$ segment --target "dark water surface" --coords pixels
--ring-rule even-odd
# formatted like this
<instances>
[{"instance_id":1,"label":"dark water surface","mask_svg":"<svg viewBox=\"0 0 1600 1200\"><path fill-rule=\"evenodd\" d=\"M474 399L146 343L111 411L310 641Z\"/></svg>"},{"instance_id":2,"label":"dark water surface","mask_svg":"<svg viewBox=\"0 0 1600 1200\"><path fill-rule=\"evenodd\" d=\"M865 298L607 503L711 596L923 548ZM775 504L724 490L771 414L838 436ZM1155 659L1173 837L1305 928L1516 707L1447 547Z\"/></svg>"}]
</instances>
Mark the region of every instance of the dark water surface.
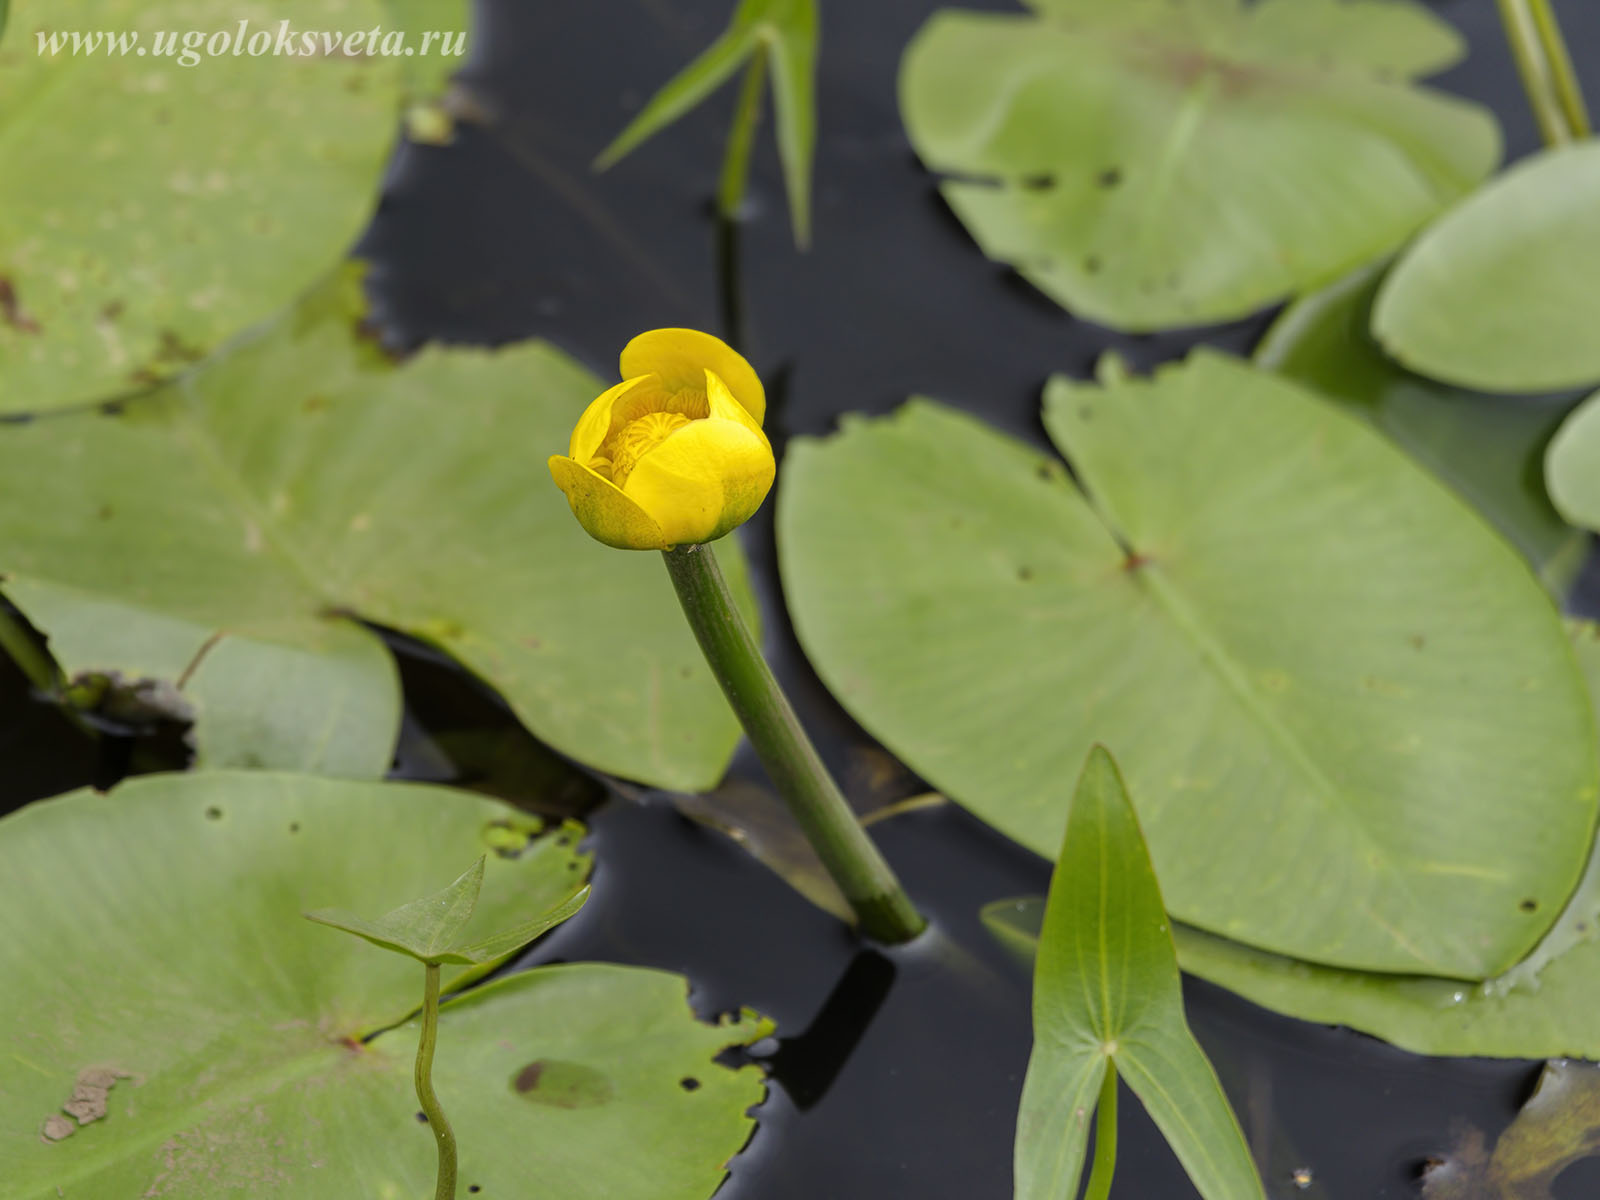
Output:
<instances>
[{"instance_id":1,"label":"dark water surface","mask_svg":"<svg viewBox=\"0 0 1600 1200\"><path fill-rule=\"evenodd\" d=\"M1010 1157L1015 1111L1030 1045L1027 977L982 931L976 910L991 899L1045 890L1049 866L949 806L878 825L879 840L936 928L910 950L871 951L726 840L683 819L662 799L611 799L590 816L598 865L594 898L583 913L538 947L529 961L597 959L659 966L687 973L703 1014L749 1005L778 1019L781 1039L757 1049L777 1079L752 1145L734 1164L728 1200L1002 1199L1011 1195ZM610 379L619 347L639 329L673 324L725 330L718 238L708 211L731 105L731 90L599 178L587 164L649 94L720 29L734 0L491 0L480 5L479 44L464 78L498 115L493 128L465 127L454 147L404 149L364 245L381 317L398 345L437 339L479 343L545 336ZM769 126L758 141L749 214L737 245L746 351L770 383L772 440L828 432L842 411L886 412L912 392L938 396L1040 445L1039 388L1052 371L1081 375L1109 347L1145 368L1202 342L1247 353L1267 318L1192 335L1121 336L1073 319L977 252L909 151L894 101L898 53L934 5L930 0L825 0L814 249L794 251ZM1351 1032L1298 1024L1191 980L1190 1016L1267 1171L1269 1196L1361 1200L1416 1196L1422 1163L1447 1153L1465 1124L1495 1135L1530 1092L1537 1064L1417 1058ZM480 753L463 754L460 734L499 747L501 791L587 803L604 795L521 733L499 702L426 651L399 642L409 708L397 775L484 783ZM153 756L144 741L89 738L53 710L34 702L9 662L0 662L0 810L89 782L105 785ZM775 567L769 507L746 531L775 665L831 764L844 769L872 741L831 701L802 659L784 616ZM1469 35L1473 56L1439 84L1497 109L1514 157L1539 144L1490 0L1434 3ZM1116 1197L1184 1200L1194 1194L1136 1102L1127 1102ZM1600 93L1600 3L1560 0L1557 7L1593 92ZM1592 1162L1568 1171L1556 1193L1564 1200L1600 1194ZM1592 563L1574 605L1600 612L1600 571ZM544 447L527 447L530 486L543 486ZM760 769L742 756L734 772L756 779ZM967 7L1011 9L1003 0L976 0ZM1313 1172L1308 1189L1291 1181L1299 1167Z\"/></svg>"}]
</instances>

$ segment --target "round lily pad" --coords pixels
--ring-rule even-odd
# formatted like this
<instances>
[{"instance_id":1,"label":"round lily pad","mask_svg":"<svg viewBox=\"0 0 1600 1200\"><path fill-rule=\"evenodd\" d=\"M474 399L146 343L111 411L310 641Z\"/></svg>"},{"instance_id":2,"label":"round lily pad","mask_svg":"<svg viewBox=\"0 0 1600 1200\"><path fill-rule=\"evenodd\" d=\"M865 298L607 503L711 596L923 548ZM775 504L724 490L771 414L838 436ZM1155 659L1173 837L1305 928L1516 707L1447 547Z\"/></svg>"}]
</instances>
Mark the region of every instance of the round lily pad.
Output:
<instances>
[{"instance_id":1,"label":"round lily pad","mask_svg":"<svg viewBox=\"0 0 1600 1200\"><path fill-rule=\"evenodd\" d=\"M306 46L297 38L279 50L280 22L294 31L368 30L385 25L389 10L378 0L283 0L263 10L224 0L16 0L0 51L0 412L39 411L124 394L180 372L228 336L284 307L352 245L374 208L376 188L398 127L404 58ZM241 19L246 20L245 45L233 53Z\"/></svg>"},{"instance_id":2,"label":"round lily pad","mask_svg":"<svg viewBox=\"0 0 1600 1200\"><path fill-rule=\"evenodd\" d=\"M8 1195L26 1198L122 1196L324 1198L425 1196L433 1188L434 1140L418 1121L411 1077L416 1027L403 1024L421 1001L422 967L302 918L305 908L383 909L428 892L489 851L483 894L467 929L496 930L581 888L588 870L571 825L535 838L535 823L505 805L445 789L260 773L205 772L137 779L108 794L82 792L34 805L0 822L0 870L8 884L0 910L0 1010L5 1011L11 1068L0 1074L0 1152ZM759 1074L729 1071L711 1061L720 1048L764 1034L761 1021L714 1028L692 1017L683 979L665 973L599 965L565 965L512 975L447 1004L441 1023L435 1085L460 1138L463 1181L489 1196L602 1194L625 1200L704 1200L721 1183L724 1162L749 1136L747 1109L763 1095Z\"/></svg>"}]
</instances>

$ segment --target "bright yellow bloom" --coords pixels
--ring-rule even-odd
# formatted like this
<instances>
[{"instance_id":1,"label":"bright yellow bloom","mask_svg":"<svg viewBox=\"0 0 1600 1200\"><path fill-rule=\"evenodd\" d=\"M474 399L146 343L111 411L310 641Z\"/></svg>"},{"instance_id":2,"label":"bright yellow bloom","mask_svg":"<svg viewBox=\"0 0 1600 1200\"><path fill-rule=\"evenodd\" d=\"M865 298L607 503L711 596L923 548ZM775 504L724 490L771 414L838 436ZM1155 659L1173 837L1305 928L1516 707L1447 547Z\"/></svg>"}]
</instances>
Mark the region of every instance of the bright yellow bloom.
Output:
<instances>
[{"instance_id":1,"label":"bright yellow bloom","mask_svg":"<svg viewBox=\"0 0 1600 1200\"><path fill-rule=\"evenodd\" d=\"M662 549L719 538L752 516L766 497L775 477L775 459L762 427L766 397L758 376L742 356L714 336L688 329L661 329L638 335L623 350L620 363L623 381L591 403L574 428L568 455L549 458L550 471L586 532L603 543L622 549Z\"/></svg>"}]
</instances>

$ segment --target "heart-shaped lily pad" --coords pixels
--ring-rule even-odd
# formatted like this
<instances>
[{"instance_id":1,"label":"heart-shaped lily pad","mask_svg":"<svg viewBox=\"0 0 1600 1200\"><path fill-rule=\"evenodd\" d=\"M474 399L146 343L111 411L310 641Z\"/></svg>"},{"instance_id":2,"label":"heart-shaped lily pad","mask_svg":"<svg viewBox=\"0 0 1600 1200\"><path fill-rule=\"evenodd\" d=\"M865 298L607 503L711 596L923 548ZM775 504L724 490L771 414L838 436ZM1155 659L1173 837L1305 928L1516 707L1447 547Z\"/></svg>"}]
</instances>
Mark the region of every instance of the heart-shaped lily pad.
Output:
<instances>
[{"instance_id":1,"label":"heart-shaped lily pad","mask_svg":"<svg viewBox=\"0 0 1600 1200\"><path fill-rule=\"evenodd\" d=\"M281 51L279 33L383 28L389 12L380 0L285 0L262 10L227 0L16 0L0 55L0 413L32 412L128 393L185 368L228 336L280 310L349 248L374 209L376 188L398 128L404 57L306 50L297 36ZM246 20L245 46L232 53L241 20Z\"/></svg>"},{"instance_id":2,"label":"heart-shaped lily pad","mask_svg":"<svg viewBox=\"0 0 1600 1200\"><path fill-rule=\"evenodd\" d=\"M416 1031L403 1023L420 998L423 968L302 920L305 907L383 908L421 893L461 862L490 849L481 902L468 927L490 930L551 906L581 888L587 865L570 828L529 841L533 823L505 805L445 789L257 773L205 772L138 779L106 795L84 792L34 805L0 822L0 871L8 885L0 910L0 996L12 1066L0 1075L0 1156L8 1195L28 1200L73 1196L280 1197L422 1196L432 1190L434 1141L416 1119L411 1077ZM704 1200L721 1182L724 1162L750 1134L745 1110L762 1096L759 1076L717 1067L712 1056L771 1028L758 1020L717 1028L693 1019L680 976L619 967L574 964L514 974L445 1006L434 1081L459 1133L463 1185L489 1196L603 1194L625 1200Z\"/></svg>"},{"instance_id":3,"label":"heart-shaped lily pad","mask_svg":"<svg viewBox=\"0 0 1600 1200\"><path fill-rule=\"evenodd\" d=\"M982 247L1073 312L1118 328L1144 330L1233 319L1344 273L1391 250L1490 172L1499 158L1498 128L1483 109L1412 85L1411 81L1453 63L1463 51L1458 34L1418 5L1379 0L1031 0L1034 16L942 10L916 35L902 66L901 105L910 138L927 165L950 178L942 193Z\"/></svg>"},{"instance_id":4,"label":"heart-shaped lily pad","mask_svg":"<svg viewBox=\"0 0 1600 1200\"><path fill-rule=\"evenodd\" d=\"M658 557L613 551L588 539L537 463L568 440L573 423L604 385L553 347L538 343L497 351L431 348L398 367L359 335L365 308L355 270L342 271L284 317L176 382L112 408L0 425L0 573L6 593L49 638L51 650L68 676L101 673L165 682L192 714L204 764L288 767L349 775L378 774L389 764L399 717L394 670L377 638L351 617L402 630L437 644L497 688L536 735L586 764L666 787L697 790L717 781L737 740L737 725L692 638ZM723 555L737 593L748 602L741 559L731 541Z\"/></svg>"},{"instance_id":5,"label":"heart-shaped lily pad","mask_svg":"<svg viewBox=\"0 0 1600 1200\"><path fill-rule=\"evenodd\" d=\"M1253 945L1336 965L1484 979L1509 967L1536 943L1579 878L1596 819L1597 765L1588 695L1554 607L1523 561L1462 502L1369 428L1292 383L1212 353L1152 377L1099 387L1054 380L1047 391L1046 424L1084 485L1080 492L1057 463L943 407L915 402L884 421L853 421L832 440L794 442L783 471L778 531L785 588L798 635L825 682L856 718L934 786L1036 852L1050 854L1064 822L1067 780L1094 742L1105 743L1125 769L1173 916Z\"/></svg>"}]
</instances>

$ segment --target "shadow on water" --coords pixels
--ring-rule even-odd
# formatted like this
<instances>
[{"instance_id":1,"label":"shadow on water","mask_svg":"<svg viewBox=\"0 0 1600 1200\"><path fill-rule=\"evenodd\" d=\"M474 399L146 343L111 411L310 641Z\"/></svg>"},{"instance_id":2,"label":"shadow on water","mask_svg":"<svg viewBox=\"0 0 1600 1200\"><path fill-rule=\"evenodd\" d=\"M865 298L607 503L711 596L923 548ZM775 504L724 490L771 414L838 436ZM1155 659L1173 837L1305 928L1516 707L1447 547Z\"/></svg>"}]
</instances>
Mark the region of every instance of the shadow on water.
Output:
<instances>
[{"instance_id":1,"label":"shadow on water","mask_svg":"<svg viewBox=\"0 0 1600 1200\"><path fill-rule=\"evenodd\" d=\"M1040 445L1039 386L1055 370L1083 376L1107 348L1143 369L1202 342L1246 353L1267 323L1264 316L1197 335L1123 336L1072 318L977 252L909 151L894 103L898 51L934 6L931 0L826 3L814 250L794 251L771 137L758 138L747 220L719 228L707 217L732 95L705 107L598 179L587 164L659 83L721 27L732 0L590 0L582 5L479 0L479 46L462 78L497 119L464 127L452 148L405 148L361 253L372 260L376 310L401 343L548 338L610 377L618 348L639 329L678 324L720 329L741 342L771 386L773 442L828 432L842 411L886 412L912 393L934 394ZM519 729L499 700L436 654L395 637L408 704L395 775L477 787L545 811L587 812L598 862L594 898L581 914L535 948L526 961L600 959L684 971L703 1016L751 1005L779 1021L780 1036L751 1050L775 1079L755 1140L734 1163L726 1200L1009 1197L1011 1136L1030 1045L1028 979L981 928L976 912L988 900L1045 890L1049 866L950 806L894 818L874 831L935 927L910 949L864 950L843 928L721 837L681 817L664 798L612 795ZM1420 1059L1351 1032L1296 1023L1190 980L1190 1020L1218 1068L1268 1175L1269 1196L1367 1200L1416 1196L1421 1165L1447 1151L1465 1122L1494 1136L1529 1093L1537 1067L1529 1063ZM142 765L136 738L88 736L30 692L10 663L0 660L0 808L118 776ZM779 592L769 506L746 530L773 663L832 767L843 772L872 741L828 696L799 653ZM1537 143L1489 0L1435 3L1470 36L1474 56L1440 84L1496 107L1515 155ZM1194 1193L1138 1104L1126 1104L1117 1197L1180 1200ZM1600 5L1561 5L1574 47L1600 46ZM1556 1194L1570 1200L1600 1188L1592 1162L1570 1170ZM1591 562L1575 607L1600 616L1600 565ZM1005 0L970 0L968 7L1010 9Z\"/></svg>"}]
</instances>

